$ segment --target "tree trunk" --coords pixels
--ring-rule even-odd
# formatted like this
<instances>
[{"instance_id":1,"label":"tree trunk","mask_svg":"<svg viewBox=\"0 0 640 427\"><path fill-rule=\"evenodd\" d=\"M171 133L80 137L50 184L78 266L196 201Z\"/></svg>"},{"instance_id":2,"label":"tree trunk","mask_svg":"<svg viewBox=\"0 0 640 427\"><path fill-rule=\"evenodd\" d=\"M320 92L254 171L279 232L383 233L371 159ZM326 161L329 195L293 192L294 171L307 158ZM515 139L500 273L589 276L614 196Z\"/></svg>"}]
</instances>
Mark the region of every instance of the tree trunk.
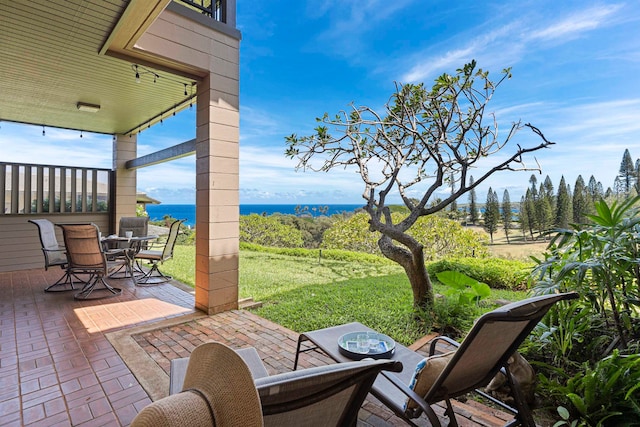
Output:
<instances>
[{"instance_id":1,"label":"tree trunk","mask_svg":"<svg viewBox=\"0 0 640 427\"><path fill-rule=\"evenodd\" d=\"M424 259L423 246L419 243L411 238L409 242L405 242L406 248L394 245L392 240L388 237L383 235L378 242L381 252L388 258L396 262L402 266L406 273L413 291L413 299L414 307L418 309L424 310L429 313L432 311L434 302L433 288L425 264Z\"/></svg>"}]
</instances>

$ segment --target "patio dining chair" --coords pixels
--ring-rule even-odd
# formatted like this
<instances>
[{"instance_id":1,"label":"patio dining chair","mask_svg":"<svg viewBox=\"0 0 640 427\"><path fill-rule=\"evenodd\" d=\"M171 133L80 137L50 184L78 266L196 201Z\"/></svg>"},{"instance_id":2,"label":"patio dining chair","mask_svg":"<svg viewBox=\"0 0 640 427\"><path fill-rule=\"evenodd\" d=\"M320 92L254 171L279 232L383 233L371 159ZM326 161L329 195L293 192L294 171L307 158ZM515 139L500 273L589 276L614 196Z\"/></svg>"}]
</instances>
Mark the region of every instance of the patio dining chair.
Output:
<instances>
[{"instance_id":1,"label":"patio dining chair","mask_svg":"<svg viewBox=\"0 0 640 427\"><path fill-rule=\"evenodd\" d=\"M39 237L44 258L46 271L51 267L59 266L65 273L54 283L45 288L45 292L57 292L75 290L73 279L74 279L67 268L68 264L64 246L59 245L55 232L54 224L50 221L46 219L32 219L28 221L38 227Z\"/></svg>"},{"instance_id":2,"label":"patio dining chair","mask_svg":"<svg viewBox=\"0 0 640 427\"><path fill-rule=\"evenodd\" d=\"M149 217L144 216L138 217L121 217L119 222L118 237L126 237L126 232L131 232L133 237L147 236L148 232L148 227ZM129 257L133 255L127 252L132 250L130 243L126 242L116 242L108 247L105 252L108 260L115 260L119 259L129 262ZM129 270L126 264L109 275L113 278L124 278L128 277ZM146 248L147 242L141 242L135 249L142 249Z\"/></svg>"},{"instance_id":3,"label":"patio dining chair","mask_svg":"<svg viewBox=\"0 0 640 427\"><path fill-rule=\"evenodd\" d=\"M105 281L105 277L113 270L120 267L124 261L108 261L102 247L99 237L98 227L93 224L59 224L63 232L68 264L67 269L70 274L89 274L88 279L81 290L74 295L75 299L85 300L116 296L123 291L119 288L114 288Z\"/></svg>"},{"instance_id":4,"label":"patio dining chair","mask_svg":"<svg viewBox=\"0 0 640 427\"><path fill-rule=\"evenodd\" d=\"M173 222L170 226L169 235L164 243L160 243L152 242L148 248L139 251L135 256L136 268L142 274L136 277L136 284L140 286L150 286L165 283L172 279L172 277L164 274L158 269L160 264L172 258L174 249L180 228L185 219L181 219ZM151 267L146 272L142 267L141 262L146 262L151 263Z\"/></svg>"},{"instance_id":5,"label":"patio dining chair","mask_svg":"<svg viewBox=\"0 0 640 427\"><path fill-rule=\"evenodd\" d=\"M503 306L485 314L479 318L461 344L444 337L439 337L458 348L454 351L439 355L435 354L438 339L432 341L430 348L430 356L424 359L416 353L409 352L406 358L399 358L405 366L416 366L416 369L406 369L400 374L391 374L383 372L378 378L372 388L372 392L379 400L410 425L417 425L411 420L418 420L423 413L434 427L441 425L431 405L442 401L446 401L446 413L450 426L458 426L450 399L475 391L478 392L514 415L514 419L508 422L506 426L522 425L528 427L536 427L533 418L516 379L512 376L508 366L508 360L551 307L558 301L577 298L577 293L565 293L533 297ZM505 375L515 402L514 408L484 393L479 389L486 386L500 370ZM416 356L419 361L416 365Z\"/></svg>"},{"instance_id":6,"label":"patio dining chair","mask_svg":"<svg viewBox=\"0 0 640 427\"><path fill-rule=\"evenodd\" d=\"M383 371L399 372L403 367L399 361L385 360L366 360L329 365L295 371L269 376L263 366L251 366L257 358L258 364L262 363L253 348L236 351L220 343L210 342L198 346L189 358L180 359L180 364L188 363L186 369L175 369L175 363L171 367L171 384L182 384L182 394L193 387L195 378L211 377L211 381L220 376L230 379L219 386L229 393L236 387L235 376L230 374L238 369L238 365L243 365L242 370L248 372L253 381L252 387L244 386L257 391L259 398L264 425L277 427L298 426L356 426L358 413L378 374Z\"/></svg>"}]
</instances>

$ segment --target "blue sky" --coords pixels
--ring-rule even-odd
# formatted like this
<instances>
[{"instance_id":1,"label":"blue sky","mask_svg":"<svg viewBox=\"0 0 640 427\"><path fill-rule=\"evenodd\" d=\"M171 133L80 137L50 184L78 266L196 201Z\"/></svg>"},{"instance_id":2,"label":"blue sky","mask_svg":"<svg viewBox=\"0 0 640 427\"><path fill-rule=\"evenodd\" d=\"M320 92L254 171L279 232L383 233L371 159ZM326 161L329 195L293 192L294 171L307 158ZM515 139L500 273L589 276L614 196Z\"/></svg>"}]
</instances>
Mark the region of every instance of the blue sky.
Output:
<instances>
[{"instance_id":1,"label":"blue sky","mask_svg":"<svg viewBox=\"0 0 640 427\"><path fill-rule=\"evenodd\" d=\"M284 137L292 133L310 134L323 113L335 114L353 102L380 110L394 90L394 83L424 82L429 86L442 72L452 72L472 59L497 78L501 69L512 66L513 78L501 85L488 108L495 113L505 136L510 123L520 120L537 125L556 146L529 158L527 164L541 166L540 182L548 174L557 188L562 174L572 187L579 173L586 181L593 174L606 188L612 185L626 147L635 161L640 155L640 2L546 1L514 1L334 0L286 1L238 0L238 27L242 31L241 56L240 203L280 203L303 204L361 203L363 186L357 174L351 170L320 173L295 171L295 161L284 157ZM45 137L56 145L44 148L40 145L42 128L0 123L0 150L3 160L53 164L71 163L86 166L111 167L100 160L105 150L111 150L111 138L59 130L48 129ZM195 161L192 157L138 171L138 189L167 203L195 203ZM140 134L138 152L141 156L195 137L195 109L186 111ZM501 172L477 189L478 200L484 201L489 185L501 196L506 188L515 202L527 187L531 172ZM522 131L513 142L525 145L538 142L530 132ZM27 146L33 146L27 158L21 157ZM513 146L506 146L504 155L511 153Z\"/></svg>"}]
</instances>

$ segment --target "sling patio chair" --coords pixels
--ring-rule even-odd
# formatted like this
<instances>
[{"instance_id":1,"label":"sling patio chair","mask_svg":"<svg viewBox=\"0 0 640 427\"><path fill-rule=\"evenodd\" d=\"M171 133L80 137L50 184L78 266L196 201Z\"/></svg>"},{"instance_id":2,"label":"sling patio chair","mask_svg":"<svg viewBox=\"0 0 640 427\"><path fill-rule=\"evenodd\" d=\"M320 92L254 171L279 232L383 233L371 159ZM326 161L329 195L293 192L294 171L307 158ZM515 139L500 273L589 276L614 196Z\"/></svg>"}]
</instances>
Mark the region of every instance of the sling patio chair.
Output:
<instances>
[{"instance_id":1,"label":"sling patio chair","mask_svg":"<svg viewBox=\"0 0 640 427\"><path fill-rule=\"evenodd\" d=\"M131 232L131 237L138 237L147 236L148 232L148 228L149 216L141 216L139 217L121 217L119 223L118 236L121 238L127 237L127 232ZM134 251L146 248L147 242L140 242L133 249L129 241L117 241L109 245L105 250L108 260L112 260L121 259L127 261L133 256L132 251ZM129 277L130 272L126 264L109 275L113 278L124 278Z\"/></svg>"},{"instance_id":2,"label":"sling patio chair","mask_svg":"<svg viewBox=\"0 0 640 427\"><path fill-rule=\"evenodd\" d=\"M67 270L72 274L86 274L90 275L83 287L73 298L83 300L101 298L120 295L123 290L110 286L105 280L111 271L120 267L125 261L117 260L108 262L100 241L98 227L93 224L59 224L63 232L68 264Z\"/></svg>"},{"instance_id":3,"label":"sling patio chair","mask_svg":"<svg viewBox=\"0 0 640 427\"><path fill-rule=\"evenodd\" d=\"M253 379L252 389L258 392L264 425L278 427L297 426L356 426L358 413L378 374L383 371L399 372L402 368L401 362L390 360L366 360L329 365L300 370L269 376L254 348L235 351L220 343L210 342L198 346L193 352L190 358L176 359L171 363L171 382L176 389L180 383L183 392L192 388L194 380L189 378L202 378L208 375L212 378L222 376L229 379L221 385L227 392L237 393L233 389L237 386L233 372L243 365L242 369L248 371ZM176 366L188 364L186 370Z\"/></svg>"},{"instance_id":4,"label":"sling patio chair","mask_svg":"<svg viewBox=\"0 0 640 427\"><path fill-rule=\"evenodd\" d=\"M74 281L74 276L71 275L68 269L68 264L64 246L59 245L55 232L54 224L50 221L46 219L33 219L28 222L35 224L38 228L40 242L45 262L45 271L54 266L59 266L64 272L63 276L54 283L45 288L45 292L58 292L75 290ZM79 282L84 282L76 277Z\"/></svg>"},{"instance_id":5,"label":"sling patio chair","mask_svg":"<svg viewBox=\"0 0 640 427\"><path fill-rule=\"evenodd\" d=\"M418 420L423 413L434 427L441 425L431 405L441 401L446 401L446 413L450 426L458 426L450 399L475 391L479 393L513 414L514 418L504 426L517 426L535 427L533 417L517 382L509 370L508 360L551 307L558 301L577 298L577 293L565 293L533 297L503 306L485 314L479 318L461 344L445 337L437 337L431 344L429 357L425 358L418 353L409 352L399 359L406 368L415 366L415 369L405 369L399 374L391 374L384 372L378 378L372 388L372 394L410 425L417 425L411 420ZM500 370L505 375L515 402L514 408L478 390L488 384ZM435 355L437 339L442 339L458 348L454 351L439 355Z\"/></svg>"},{"instance_id":6,"label":"sling patio chair","mask_svg":"<svg viewBox=\"0 0 640 427\"><path fill-rule=\"evenodd\" d=\"M180 228L185 219L181 219L173 222L170 226L169 235L164 243L160 243L152 242L147 249L143 249L135 254L136 269L139 274L135 279L136 284L140 286L151 286L168 282L173 277L163 274L159 269L158 265L172 258L174 249ZM146 262L151 263L151 268L146 271L142 268L141 262Z\"/></svg>"}]
</instances>

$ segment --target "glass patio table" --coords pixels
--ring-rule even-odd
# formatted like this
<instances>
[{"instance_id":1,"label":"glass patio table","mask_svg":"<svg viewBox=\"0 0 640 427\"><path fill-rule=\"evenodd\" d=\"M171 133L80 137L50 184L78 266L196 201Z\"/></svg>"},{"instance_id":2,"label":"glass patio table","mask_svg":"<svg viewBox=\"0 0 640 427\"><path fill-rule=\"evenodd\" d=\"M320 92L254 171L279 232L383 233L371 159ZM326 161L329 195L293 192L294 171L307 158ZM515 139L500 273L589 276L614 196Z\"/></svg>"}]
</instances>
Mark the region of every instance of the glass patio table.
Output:
<instances>
[{"instance_id":1,"label":"glass patio table","mask_svg":"<svg viewBox=\"0 0 640 427\"><path fill-rule=\"evenodd\" d=\"M136 286L137 284L135 273L135 256L142 248L143 243L146 242L157 239L157 235L127 237L123 237L115 235L109 235L111 236L101 237L101 242L105 250L106 256L117 256L124 255L127 262L125 277L127 277L127 271ZM113 244L120 244L122 243L126 243L128 247L113 249L109 249L109 246Z\"/></svg>"}]
</instances>

